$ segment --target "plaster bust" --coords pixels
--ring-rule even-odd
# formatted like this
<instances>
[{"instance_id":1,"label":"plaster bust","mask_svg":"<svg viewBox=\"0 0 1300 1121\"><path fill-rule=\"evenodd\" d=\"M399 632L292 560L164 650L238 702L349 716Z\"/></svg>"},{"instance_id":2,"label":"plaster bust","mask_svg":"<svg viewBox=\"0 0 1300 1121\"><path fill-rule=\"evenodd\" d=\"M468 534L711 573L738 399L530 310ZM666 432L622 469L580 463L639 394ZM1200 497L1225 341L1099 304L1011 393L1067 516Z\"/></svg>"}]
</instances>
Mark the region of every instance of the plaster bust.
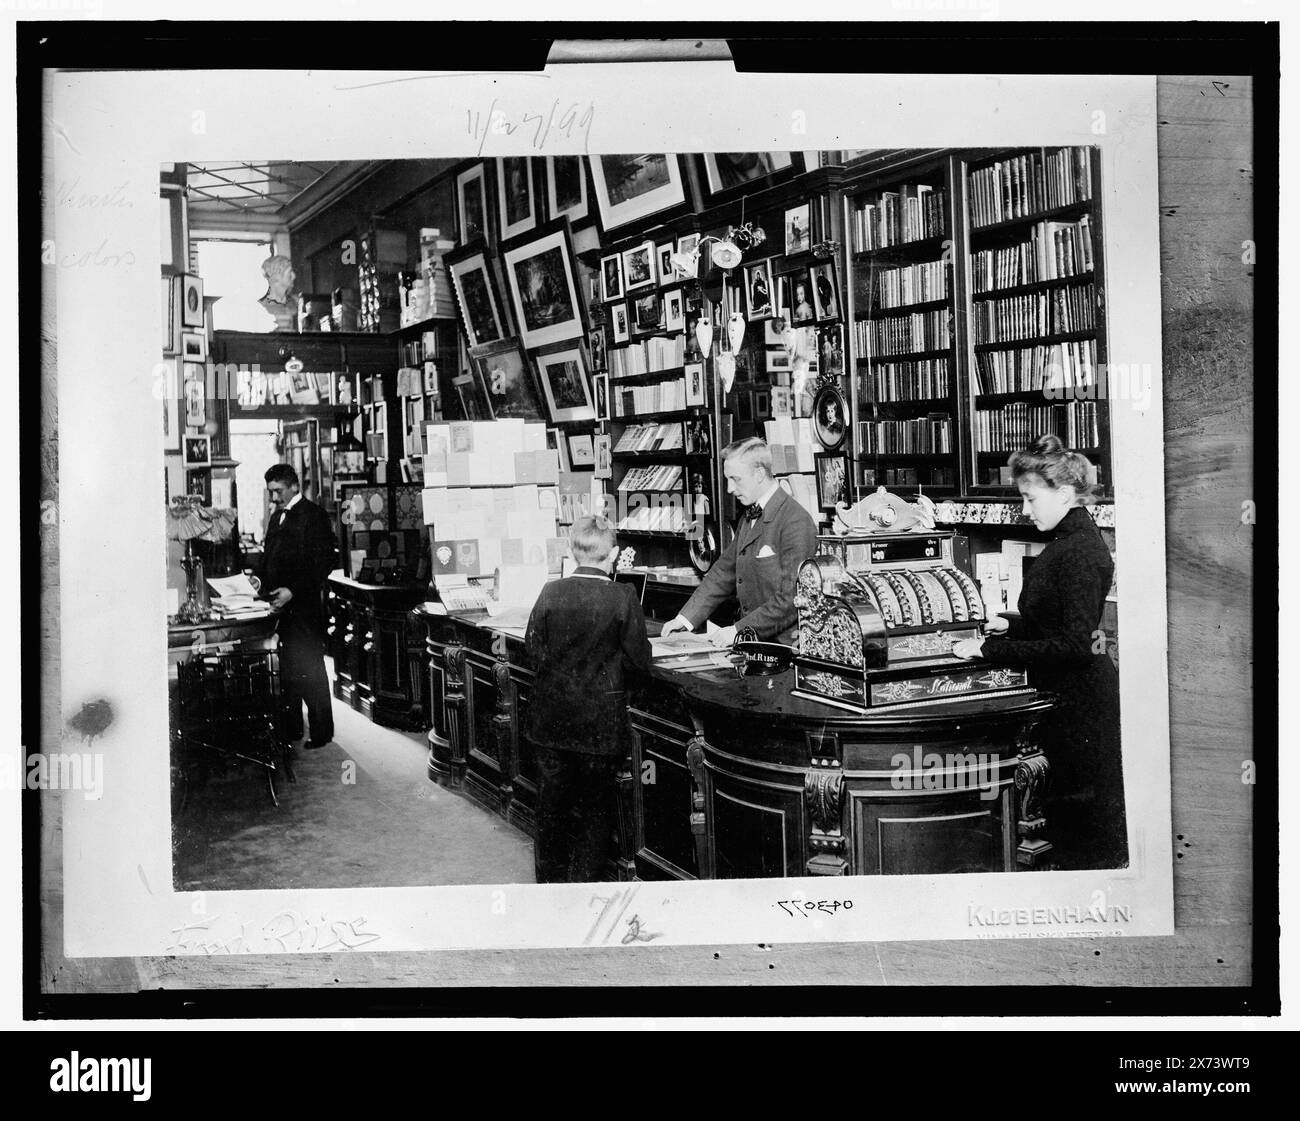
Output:
<instances>
[{"instance_id":1,"label":"plaster bust","mask_svg":"<svg viewBox=\"0 0 1300 1121\"><path fill-rule=\"evenodd\" d=\"M260 266L268 284L268 292L259 302L260 306L275 319L275 331L296 331L298 310L296 293L292 292L295 275L290 258L273 254Z\"/></svg>"}]
</instances>

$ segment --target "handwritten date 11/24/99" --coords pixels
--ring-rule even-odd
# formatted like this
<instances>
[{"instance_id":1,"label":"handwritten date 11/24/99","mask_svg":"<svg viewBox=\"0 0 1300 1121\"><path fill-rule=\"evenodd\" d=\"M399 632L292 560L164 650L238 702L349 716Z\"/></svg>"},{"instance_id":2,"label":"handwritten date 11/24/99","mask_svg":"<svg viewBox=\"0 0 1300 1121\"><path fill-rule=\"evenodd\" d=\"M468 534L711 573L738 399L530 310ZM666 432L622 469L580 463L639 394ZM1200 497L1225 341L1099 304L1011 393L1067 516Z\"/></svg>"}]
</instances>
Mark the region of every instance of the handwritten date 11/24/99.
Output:
<instances>
[{"instance_id":1,"label":"handwritten date 11/24/99","mask_svg":"<svg viewBox=\"0 0 1300 1121\"><path fill-rule=\"evenodd\" d=\"M588 144L591 125L594 117L594 105L589 103L584 107L574 102L562 110L558 98L546 109L535 113L527 112L514 116L499 106L495 98L486 111L466 109L467 130L472 137L479 140L478 154L482 155L489 135L509 137L522 129L536 150L542 150L552 136L567 141L573 140L576 134L582 137L584 152Z\"/></svg>"},{"instance_id":2,"label":"handwritten date 11/24/99","mask_svg":"<svg viewBox=\"0 0 1300 1121\"><path fill-rule=\"evenodd\" d=\"M834 915L841 908L847 910L853 907L853 900L823 900L817 901L789 900L775 902L788 916L793 917L797 915L808 919L810 913L817 912Z\"/></svg>"}]
</instances>

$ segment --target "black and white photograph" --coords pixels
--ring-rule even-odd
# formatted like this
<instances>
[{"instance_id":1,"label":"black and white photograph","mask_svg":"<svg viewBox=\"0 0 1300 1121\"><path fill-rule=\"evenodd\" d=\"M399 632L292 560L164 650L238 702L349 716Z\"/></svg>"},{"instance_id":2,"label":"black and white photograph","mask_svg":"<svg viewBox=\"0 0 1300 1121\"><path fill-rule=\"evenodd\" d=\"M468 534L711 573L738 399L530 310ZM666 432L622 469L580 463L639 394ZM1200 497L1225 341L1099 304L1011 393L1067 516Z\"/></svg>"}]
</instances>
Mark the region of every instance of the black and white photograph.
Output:
<instances>
[{"instance_id":1,"label":"black and white photograph","mask_svg":"<svg viewBox=\"0 0 1300 1121\"><path fill-rule=\"evenodd\" d=\"M185 273L181 279L182 283L181 292L181 326L188 328L202 328L204 324L204 296L203 281L201 277Z\"/></svg>"},{"instance_id":2,"label":"black and white photograph","mask_svg":"<svg viewBox=\"0 0 1300 1121\"><path fill-rule=\"evenodd\" d=\"M697 277L699 268L698 254L701 250L701 235L697 233L688 233L680 236L677 240L677 251L681 264L674 266L674 273L678 279L693 279Z\"/></svg>"},{"instance_id":3,"label":"black and white photograph","mask_svg":"<svg viewBox=\"0 0 1300 1121\"><path fill-rule=\"evenodd\" d=\"M1271 769L1249 703L1261 658L1250 626L1257 549L1277 515L1255 514L1254 347L1272 312L1258 267L1241 256L1267 226L1251 199L1257 105L1250 77L1092 73L1086 56L1049 75L971 64L938 74L819 72L812 42L779 75L728 63L573 63L425 75L284 64L254 71L53 69L44 78L47 195L125 189L135 206L58 205L59 254L133 248L134 270L58 268L43 380L58 409L31 461L59 513L40 570L57 609L39 621L51 716L27 751L103 754L102 798L41 789L38 846L58 874L37 903L50 986L172 994L223 987L454 991L519 984L844 986L960 990L987 1015L1013 1015L1020 986L1069 988L1064 1011L1109 986L1203 991L1247 984L1255 945L1249 830L1266 805L1241 777L1243 759ZM171 258L201 285L202 318L183 337L186 354L275 377L291 356L318 400L174 400L163 435L141 374L163 358L154 260L163 188L184 204L186 245ZM767 230L733 270L677 279L661 261L747 222ZM605 583L561 578L561 561L603 579L620 558L648 578L611 618L578 627L568 614L571 583L603 612ZM703 573L677 507L618 509L611 526L584 516L635 488L694 501L718 559ZM857 296L889 283L908 293L946 269L946 293L916 315L878 314ZM342 454L380 503L364 527L348 524L334 492ZM939 214L945 235L876 252L872 237ZM698 355L689 299L708 308L722 357ZM343 257L340 244L373 231L383 267ZM575 126L540 134L553 101ZM811 345L786 353L787 327L810 328ZM811 253L812 213L834 216ZM743 342L727 344L730 311L742 312ZM266 300L294 312L287 329L266 313ZM619 155L634 143L683 153ZM183 107L167 128L149 106Z\"/></svg>"},{"instance_id":4,"label":"black and white photograph","mask_svg":"<svg viewBox=\"0 0 1300 1121\"><path fill-rule=\"evenodd\" d=\"M676 251L675 242L671 240L665 243L658 244L656 248L656 266L659 285L666 285L673 282L676 277L672 262L672 258Z\"/></svg>"}]
</instances>

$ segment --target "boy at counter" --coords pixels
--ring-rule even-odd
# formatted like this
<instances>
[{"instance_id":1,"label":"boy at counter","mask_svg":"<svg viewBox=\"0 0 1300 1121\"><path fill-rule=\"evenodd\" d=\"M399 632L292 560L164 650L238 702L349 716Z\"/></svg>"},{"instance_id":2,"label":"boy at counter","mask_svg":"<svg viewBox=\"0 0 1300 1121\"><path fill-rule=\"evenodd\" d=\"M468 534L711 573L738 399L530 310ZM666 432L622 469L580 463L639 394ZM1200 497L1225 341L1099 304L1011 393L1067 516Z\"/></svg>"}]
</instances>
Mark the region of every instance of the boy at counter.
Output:
<instances>
[{"instance_id":1,"label":"boy at counter","mask_svg":"<svg viewBox=\"0 0 1300 1121\"><path fill-rule=\"evenodd\" d=\"M538 883L600 881L609 878L605 870L615 821L616 774L629 748L630 731L624 687L625 669L648 671L652 657L642 609L633 587L610 579L618 553L614 524L602 516L584 516L572 526L570 548L578 567L572 576L545 584L531 613L525 639L526 651L536 674L524 733L534 745L540 782L535 858Z\"/></svg>"}]
</instances>

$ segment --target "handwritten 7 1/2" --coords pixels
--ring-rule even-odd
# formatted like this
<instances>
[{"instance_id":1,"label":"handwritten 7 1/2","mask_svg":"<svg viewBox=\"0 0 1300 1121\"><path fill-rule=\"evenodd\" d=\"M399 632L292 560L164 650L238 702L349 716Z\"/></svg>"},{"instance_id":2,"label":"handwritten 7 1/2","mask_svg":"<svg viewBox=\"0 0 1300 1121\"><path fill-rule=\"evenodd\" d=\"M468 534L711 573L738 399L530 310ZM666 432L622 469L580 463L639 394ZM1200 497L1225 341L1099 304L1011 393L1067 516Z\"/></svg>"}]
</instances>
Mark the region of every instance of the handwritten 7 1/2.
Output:
<instances>
[{"instance_id":1,"label":"handwritten 7 1/2","mask_svg":"<svg viewBox=\"0 0 1300 1121\"><path fill-rule=\"evenodd\" d=\"M560 99L554 99L548 111L523 114L516 122L493 99L486 113L467 109L467 132L479 141L478 155L482 155L489 133L500 136L513 136L516 131L533 125L532 144L536 150L544 149L553 130L565 140L572 140L575 130L583 133L583 151L587 150L591 125L594 117L594 105L588 103L584 110L578 103L572 103L560 114Z\"/></svg>"}]
</instances>

